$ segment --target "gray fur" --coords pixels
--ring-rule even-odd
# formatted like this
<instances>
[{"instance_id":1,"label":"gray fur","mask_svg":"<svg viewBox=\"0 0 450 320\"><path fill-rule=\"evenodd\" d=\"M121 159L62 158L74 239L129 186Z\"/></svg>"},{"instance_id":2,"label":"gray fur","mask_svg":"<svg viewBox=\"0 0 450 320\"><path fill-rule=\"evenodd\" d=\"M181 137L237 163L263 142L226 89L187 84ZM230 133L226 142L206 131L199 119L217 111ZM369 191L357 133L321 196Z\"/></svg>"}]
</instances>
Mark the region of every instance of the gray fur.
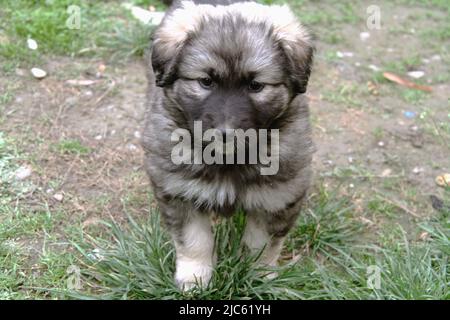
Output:
<instances>
[{"instance_id":1,"label":"gray fur","mask_svg":"<svg viewBox=\"0 0 450 320\"><path fill-rule=\"evenodd\" d=\"M142 143L145 153L145 167L165 223L180 248L183 244L183 227L192 215L217 214L229 217L240 207L273 237L272 245L281 241L295 222L310 183L311 175L311 161L314 148L312 140L307 99L304 95L311 67L313 48L301 42L292 50L286 50L280 40L275 40L273 27L269 21L257 24L247 21L246 15L225 18L216 20L206 19L169 56L158 47L158 40L152 49L151 62L148 67L149 100ZM260 176L260 164L250 165L174 165L170 157L174 143L170 141L171 133L178 128L192 129L193 120L202 120L208 128L220 127L226 121L231 123L232 127L246 129L275 128L280 130L280 171L274 176ZM249 95L243 88L253 77L266 85L262 95ZM216 87L210 92L204 92L198 85L197 78L212 76ZM160 36L157 29L154 41Z\"/></svg>"}]
</instances>

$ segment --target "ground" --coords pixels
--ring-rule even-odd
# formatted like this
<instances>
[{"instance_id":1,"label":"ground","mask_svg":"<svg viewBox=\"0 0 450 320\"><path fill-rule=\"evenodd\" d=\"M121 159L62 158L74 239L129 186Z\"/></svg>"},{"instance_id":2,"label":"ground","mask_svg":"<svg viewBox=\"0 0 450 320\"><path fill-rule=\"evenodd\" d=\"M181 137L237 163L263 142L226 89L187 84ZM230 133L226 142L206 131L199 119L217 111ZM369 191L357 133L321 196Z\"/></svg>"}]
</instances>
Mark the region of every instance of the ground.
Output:
<instances>
[{"instance_id":1,"label":"ground","mask_svg":"<svg viewBox=\"0 0 450 320\"><path fill-rule=\"evenodd\" d=\"M233 224L224 222L216 228L223 241L218 254L222 259L212 289L187 295L178 291L172 284L173 250L159 224L148 181L142 168L143 154L139 142L143 121L146 88L144 50L148 46L151 29L141 25L117 2L90 4L86 1L17 1L7 0L0 14L0 299L94 297L125 298L165 298L189 297L212 298L314 298L449 299L450 188L436 184L436 177L450 172L450 26L448 1L431 0L375 1L381 12L381 29L368 29L366 23L370 1L310 1L292 0L288 2L302 21L311 28L317 39L316 57L308 92L317 151L314 158L315 179L308 203L286 244L278 279L263 282L251 267L251 257L241 257L236 247L244 217L238 214ZM405 79L430 86L433 92L410 89L385 79L382 72L392 72ZM66 28L67 7L74 4L81 7L81 29ZM370 265L381 269L381 288L366 288ZM133 3L145 8L165 9L161 2L140 0ZM31 67L40 67L49 74L41 81L30 74ZM33 52L26 45L28 37L36 40L39 47ZM421 79L409 78L408 71L424 71ZM221 272L233 278L232 286L226 281ZM72 81L80 79L93 81L85 85ZM368 32L371 37L362 39L361 32ZM160 268L162 260L166 260L167 268Z\"/></svg>"}]
</instances>

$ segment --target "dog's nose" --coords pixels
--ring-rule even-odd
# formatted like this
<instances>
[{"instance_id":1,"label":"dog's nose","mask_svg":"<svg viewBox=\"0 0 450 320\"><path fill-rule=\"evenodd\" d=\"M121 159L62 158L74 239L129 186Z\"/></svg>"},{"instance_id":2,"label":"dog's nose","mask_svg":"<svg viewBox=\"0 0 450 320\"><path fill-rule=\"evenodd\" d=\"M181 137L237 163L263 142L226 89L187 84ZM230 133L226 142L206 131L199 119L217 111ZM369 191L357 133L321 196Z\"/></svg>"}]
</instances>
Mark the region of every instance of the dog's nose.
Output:
<instances>
[{"instance_id":1,"label":"dog's nose","mask_svg":"<svg viewBox=\"0 0 450 320\"><path fill-rule=\"evenodd\" d=\"M229 128L217 128L219 134L222 135L222 141L227 141L227 139L234 138L234 130Z\"/></svg>"}]
</instances>

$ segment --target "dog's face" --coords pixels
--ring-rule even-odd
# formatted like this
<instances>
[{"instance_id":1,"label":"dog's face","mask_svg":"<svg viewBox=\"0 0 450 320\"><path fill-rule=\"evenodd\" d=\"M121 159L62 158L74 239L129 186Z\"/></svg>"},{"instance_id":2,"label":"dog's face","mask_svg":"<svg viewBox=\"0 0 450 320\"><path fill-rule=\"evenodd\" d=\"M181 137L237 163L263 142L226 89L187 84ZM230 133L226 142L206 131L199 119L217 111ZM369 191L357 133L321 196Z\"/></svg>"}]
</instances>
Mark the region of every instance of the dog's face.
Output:
<instances>
[{"instance_id":1,"label":"dog's face","mask_svg":"<svg viewBox=\"0 0 450 320\"><path fill-rule=\"evenodd\" d=\"M231 129L270 128L273 121L287 109L291 100L295 95L305 92L310 72L313 51L308 34L291 13L287 7L267 6L248 2L225 6L195 5L191 2L184 2L181 7L168 16L155 33L152 54L152 63L158 86L164 87L166 95L177 107L186 121L185 125L192 130L194 121L202 121L203 129L215 128L221 130Z\"/></svg>"}]
</instances>

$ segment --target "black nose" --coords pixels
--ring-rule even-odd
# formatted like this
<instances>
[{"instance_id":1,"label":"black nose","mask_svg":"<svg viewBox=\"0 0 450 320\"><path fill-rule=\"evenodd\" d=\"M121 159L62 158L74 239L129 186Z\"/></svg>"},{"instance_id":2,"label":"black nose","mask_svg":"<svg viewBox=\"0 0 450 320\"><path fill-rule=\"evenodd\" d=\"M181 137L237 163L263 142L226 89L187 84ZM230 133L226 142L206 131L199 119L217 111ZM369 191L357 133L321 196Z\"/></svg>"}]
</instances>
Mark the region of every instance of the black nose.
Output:
<instances>
[{"instance_id":1,"label":"black nose","mask_svg":"<svg viewBox=\"0 0 450 320\"><path fill-rule=\"evenodd\" d=\"M222 136L222 141L227 141L227 139L233 139L234 137L234 130L232 129L217 128L216 130L218 130L219 134L223 135Z\"/></svg>"}]
</instances>

